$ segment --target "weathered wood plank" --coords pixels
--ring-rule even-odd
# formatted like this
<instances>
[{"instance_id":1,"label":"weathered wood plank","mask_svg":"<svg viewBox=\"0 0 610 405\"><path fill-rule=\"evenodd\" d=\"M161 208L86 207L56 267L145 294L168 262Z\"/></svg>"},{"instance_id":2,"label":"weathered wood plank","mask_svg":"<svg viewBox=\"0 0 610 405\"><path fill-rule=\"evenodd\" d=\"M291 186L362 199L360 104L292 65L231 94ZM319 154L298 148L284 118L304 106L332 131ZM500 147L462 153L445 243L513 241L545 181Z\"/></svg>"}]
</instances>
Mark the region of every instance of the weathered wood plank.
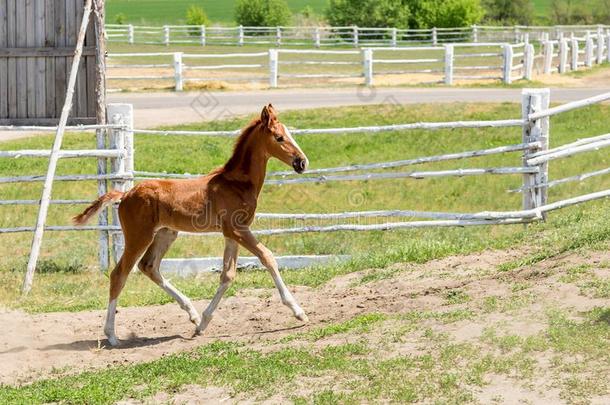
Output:
<instances>
[{"instance_id":1,"label":"weathered wood plank","mask_svg":"<svg viewBox=\"0 0 610 405\"><path fill-rule=\"evenodd\" d=\"M0 49L0 58L25 57L44 57L58 56L66 57L74 55L74 48L65 47L23 48L8 47ZM86 47L84 50L83 55L88 56L93 56L96 52L95 47Z\"/></svg>"},{"instance_id":2,"label":"weathered wood plank","mask_svg":"<svg viewBox=\"0 0 610 405\"><path fill-rule=\"evenodd\" d=\"M86 68L87 97L86 116L88 117L92 117L96 115L96 98L95 94L96 74L96 57L87 56L83 55L83 62ZM95 38L95 23L92 17L88 27L85 45L91 47L95 50L94 46L96 41Z\"/></svg>"},{"instance_id":3,"label":"weathered wood plank","mask_svg":"<svg viewBox=\"0 0 610 405\"><path fill-rule=\"evenodd\" d=\"M16 84L17 98L16 96L17 107L16 118L27 118L27 61L24 57L17 60L16 79ZM15 18L16 22L15 30L16 36L16 46L21 47L27 47L27 30L24 28L27 26L26 15L26 3L22 0L16 2Z\"/></svg>"},{"instance_id":4,"label":"weathered wood plank","mask_svg":"<svg viewBox=\"0 0 610 405\"><path fill-rule=\"evenodd\" d=\"M8 60L4 60L0 59L0 118L8 117ZM8 46L7 17L7 0L0 0L0 48Z\"/></svg>"},{"instance_id":5,"label":"weathered wood plank","mask_svg":"<svg viewBox=\"0 0 610 405\"><path fill-rule=\"evenodd\" d=\"M8 62L8 80L10 84L8 87L8 117L17 117L17 89L16 85L17 81L17 60L11 58ZM8 18L7 25L7 46L12 47L16 46L16 0L7 0L7 14Z\"/></svg>"},{"instance_id":6,"label":"weathered wood plank","mask_svg":"<svg viewBox=\"0 0 610 405\"><path fill-rule=\"evenodd\" d=\"M36 117L36 94L37 84L36 63L36 59L32 57L28 57L26 60L27 88L26 92L27 102L27 118ZM27 47L36 47L36 30L35 7L36 0L25 0L26 25L22 29L25 31Z\"/></svg>"},{"instance_id":7,"label":"weathered wood plank","mask_svg":"<svg viewBox=\"0 0 610 405\"><path fill-rule=\"evenodd\" d=\"M65 4L65 9L66 26L65 30L66 40L65 46L74 48L76 41L76 32L77 28L76 17L75 4L76 6L76 0L64 0ZM67 84L69 79L70 69L73 61L73 57L66 57L66 63L65 80ZM75 108L74 100L73 98L72 104L72 108L70 114L73 118L77 112ZM78 95L77 90L74 94ZM78 86L78 80L77 83Z\"/></svg>"},{"instance_id":8,"label":"weathered wood plank","mask_svg":"<svg viewBox=\"0 0 610 405\"><path fill-rule=\"evenodd\" d=\"M45 112L45 116L49 118L57 116L55 105L55 57L48 56L46 60L45 83L46 89ZM56 47L55 28L55 5L53 0L45 0L45 37L44 46L52 49Z\"/></svg>"},{"instance_id":9,"label":"weathered wood plank","mask_svg":"<svg viewBox=\"0 0 610 405\"><path fill-rule=\"evenodd\" d=\"M87 117L87 79L86 58L82 58L79 66L77 79L74 108L76 110L73 112L76 117ZM74 6L76 25L78 28L82 23L84 7L83 1L79 0L75 0Z\"/></svg>"},{"instance_id":10,"label":"weathered wood plank","mask_svg":"<svg viewBox=\"0 0 610 405\"><path fill-rule=\"evenodd\" d=\"M65 99L66 87L66 79L67 75L66 70L66 57L55 57L55 108L56 112L61 111ZM55 34L56 46L64 48L66 47L66 7L65 0L54 0L55 16Z\"/></svg>"},{"instance_id":11,"label":"weathered wood plank","mask_svg":"<svg viewBox=\"0 0 610 405\"><path fill-rule=\"evenodd\" d=\"M35 117L42 118L46 116L46 61L44 57L35 57L35 76L36 80L35 91ZM41 47L45 46L45 0L35 0L34 18L35 24L35 44L37 47Z\"/></svg>"}]
</instances>

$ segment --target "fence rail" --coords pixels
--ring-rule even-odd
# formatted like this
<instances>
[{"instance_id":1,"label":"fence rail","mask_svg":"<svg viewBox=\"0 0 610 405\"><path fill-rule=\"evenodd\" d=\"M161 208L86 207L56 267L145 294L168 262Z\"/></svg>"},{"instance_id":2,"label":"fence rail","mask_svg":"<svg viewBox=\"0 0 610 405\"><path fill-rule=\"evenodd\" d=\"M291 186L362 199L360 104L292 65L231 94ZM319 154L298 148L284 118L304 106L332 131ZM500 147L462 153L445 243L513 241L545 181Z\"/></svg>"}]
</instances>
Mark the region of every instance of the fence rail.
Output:
<instances>
[{"instance_id":1,"label":"fence rail","mask_svg":"<svg viewBox=\"0 0 610 405\"><path fill-rule=\"evenodd\" d=\"M388 46L392 47L419 44L437 44L460 42L523 42L527 37L533 41L558 40L565 36L573 35L583 38L586 34L607 30L610 26L605 25L557 26L512 26L498 27L473 25L469 27L414 29L401 29L389 27L380 27L376 28L352 26L342 27L318 26L299 26L253 27L243 26L223 27L188 25L147 26L107 24L106 29L109 42L134 44L181 45L196 45L200 46L219 45L243 46L247 45L292 46L311 46L315 47L352 46L357 47Z\"/></svg>"},{"instance_id":2,"label":"fence rail","mask_svg":"<svg viewBox=\"0 0 610 405\"><path fill-rule=\"evenodd\" d=\"M368 86L373 86L377 78L388 78L398 75L410 75L423 82L453 84L457 81L472 80L498 80L508 84L520 79L531 80L536 72L540 74L564 73L590 67L610 60L610 30L577 37L563 37L558 40L543 40L538 48L525 37L526 42L512 43L492 43L484 42L446 43L440 46L363 47L359 50L295 49L274 48L264 52L218 53L201 53L193 54L180 52L140 53L113 53L109 55L107 79L119 87L139 83L161 82L166 86L173 86L176 91L182 91L186 84L200 82L254 82L274 88L283 85L308 83L302 80L314 78L329 81L351 80L355 84L363 83Z\"/></svg>"},{"instance_id":3,"label":"fence rail","mask_svg":"<svg viewBox=\"0 0 610 405\"><path fill-rule=\"evenodd\" d=\"M556 180L548 181L549 161L610 146L610 134L581 139L552 149L548 149L550 116L555 115L610 99L610 93L550 108L549 90L523 90L522 118L497 121L468 121L429 123L419 123L366 127L311 129L293 130L294 134L307 135L311 134L370 133L418 129L502 127L521 127L523 143L492 148L395 161L314 169L306 172L304 177L293 178L290 172L271 172L266 183L272 186L327 181L353 181L494 174L503 175L519 175L523 177L523 186L515 191L523 193L523 209L512 211L487 211L471 213L425 212L406 210L387 210L332 213L257 213L256 220L286 219L304 221L318 220L329 221L365 218L378 218L385 222L370 224L304 224L300 226L284 228L256 229L254 234L270 236L284 234L407 229L433 227L498 225L527 223L543 219L548 212L587 202L610 197L610 190L604 190L551 203L547 202L548 189L555 185L610 174L610 168ZM57 157L101 157L110 159L112 171L104 175L75 174L55 176L53 180L86 181L110 179L114 189L127 191L135 179L156 177L187 178L197 175L141 172L134 170L134 151L133 134L147 134L162 136L234 136L237 131L154 131L133 129L133 112L130 105L109 105L110 146L107 150L98 149L74 151L61 150ZM523 164L519 167L471 168L431 171L395 172L387 170L410 165L457 160L503 153L519 153ZM110 234L116 261L123 248L122 236L115 211L114 222L84 227L61 225L46 225L45 231L95 231ZM0 158L36 158L49 156L48 150L0 151ZM0 183L43 181L45 176L17 176L0 179ZM1 200L0 206L39 205L39 200ZM36 229L27 225L0 229L0 233L32 232ZM60 200L50 200L49 204L84 204L86 200ZM201 263L213 259L180 259L182 264ZM428 220L388 222L389 218L423 218ZM328 176L329 173L349 173ZM203 235L199 234L180 233L184 235Z\"/></svg>"}]
</instances>

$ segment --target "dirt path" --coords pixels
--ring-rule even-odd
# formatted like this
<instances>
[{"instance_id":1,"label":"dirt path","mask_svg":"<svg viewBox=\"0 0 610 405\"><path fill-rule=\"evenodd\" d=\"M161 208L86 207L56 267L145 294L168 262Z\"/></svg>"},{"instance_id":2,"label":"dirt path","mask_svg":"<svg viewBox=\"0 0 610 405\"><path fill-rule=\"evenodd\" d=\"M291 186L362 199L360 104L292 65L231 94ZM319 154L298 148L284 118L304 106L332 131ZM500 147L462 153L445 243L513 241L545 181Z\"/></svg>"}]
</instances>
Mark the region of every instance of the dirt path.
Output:
<instances>
[{"instance_id":1,"label":"dirt path","mask_svg":"<svg viewBox=\"0 0 610 405\"><path fill-rule=\"evenodd\" d=\"M240 340L257 346L267 340L319 326L350 319L358 314L368 312L399 313L414 310L437 310L442 306L447 292L456 289L466 289L473 298L507 294L506 278L529 280L545 302L552 302L561 307L576 307L580 311L609 304L608 300L583 297L576 286L559 283L553 273L545 271L566 263L583 264L607 263L610 257L606 254L594 253L587 257L576 255L545 261L531 268L503 273L497 272L497 265L515 259L517 252L492 251L474 255L454 257L433 261L423 265L399 264L383 271L393 273L391 278L363 284L359 281L366 272L355 273L334 279L320 289L296 287L294 291L309 315L310 324L302 325L292 318L288 310L280 304L278 294L269 290L246 290L222 302L213 321L204 336L193 338L193 327L176 304L148 307L120 308L117 317L117 332L122 341L121 348L108 349L102 334L104 311L29 315L21 312L7 311L0 313L0 365L0 383L22 383L32 381L41 377L155 359L167 354L182 351L217 340ZM481 325L453 331L457 337L465 339L483 329L486 321L482 321ZM536 317L530 317L519 325L518 330L538 329ZM207 302L196 302L197 309L203 309ZM538 303L531 303L533 314Z\"/></svg>"}]
</instances>

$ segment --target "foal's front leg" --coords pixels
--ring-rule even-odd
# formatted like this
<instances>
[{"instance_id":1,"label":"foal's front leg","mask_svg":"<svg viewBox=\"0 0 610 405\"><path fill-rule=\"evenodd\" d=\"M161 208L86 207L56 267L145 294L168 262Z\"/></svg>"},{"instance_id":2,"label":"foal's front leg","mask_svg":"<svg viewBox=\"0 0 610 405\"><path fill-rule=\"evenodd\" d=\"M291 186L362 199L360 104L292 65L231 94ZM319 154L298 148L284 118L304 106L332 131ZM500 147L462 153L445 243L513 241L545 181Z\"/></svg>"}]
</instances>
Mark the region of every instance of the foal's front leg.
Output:
<instances>
[{"instance_id":1,"label":"foal's front leg","mask_svg":"<svg viewBox=\"0 0 610 405\"><path fill-rule=\"evenodd\" d=\"M239 243L255 255L268 270L271 275L280 295L282 303L290 308L296 318L307 323L309 321L307 316L285 284L280 274L277 263L271 251L258 241L249 229L237 231L237 239Z\"/></svg>"},{"instance_id":2,"label":"foal's front leg","mask_svg":"<svg viewBox=\"0 0 610 405\"><path fill-rule=\"evenodd\" d=\"M238 243L231 239L225 237L225 247L223 261L223 268L220 279L220 285L215 295L202 315L201 321L196 330L196 334L200 334L207 327L213 316L213 313L218 305L222 297L236 276L236 266L238 254Z\"/></svg>"}]
</instances>

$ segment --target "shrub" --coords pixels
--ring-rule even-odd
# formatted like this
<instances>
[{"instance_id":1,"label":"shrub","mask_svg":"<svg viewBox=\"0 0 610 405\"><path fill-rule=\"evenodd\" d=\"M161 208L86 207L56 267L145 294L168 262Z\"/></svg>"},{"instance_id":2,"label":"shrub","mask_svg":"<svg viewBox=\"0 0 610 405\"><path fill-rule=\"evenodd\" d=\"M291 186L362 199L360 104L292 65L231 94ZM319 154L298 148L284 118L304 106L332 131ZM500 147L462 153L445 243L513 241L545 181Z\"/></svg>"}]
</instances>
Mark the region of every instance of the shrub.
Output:
<instances>
[{"instance_id":1,"label":"shrub","mask_svg":"<svg viewBox=\"0 0 610 405\"><path fill-rule=\"evenodd\" d=\"M209 21L208 17L203 8L198 6L192 5L187 9L186 16L186 25L197 25L199 26L204 25L209 25Z\"/></svg>"},{"instance_id":2,"label":"shrub","mask_svg":"<svg viewBox=\"0 0 610 405\"><path fill-rule=\"evenodd\" d=\"M530 25L534 19L534 12L532 0L485 0L484 4L486 15L486 20L493 23L497 23L503 25Z\"/></svg>"},{"instance_id":3,"label":"shrub","mask_svg":"<svg viewBox=\"0 0 610 405\"><path fill-rule=\"evenodd\" d=\"M286 0L238 0L235 9L235 19L238 24L245 26L267 26L271 27L275 26L288 25L292 18L292 14L287 4Z\"/></svg>"},{"instance_id":4,"label":"shrub","mask_svg":"<svg viewBox=\"0 0 610 405\"><path fill-rule=\"evenodd\" d=\"M123 13L120 13L116 14L114 20L116 25L117 24L124 25L126 22L127 18L125 14Z\"/></svg>"},{"instance_id":5,"label":"shrub","mask_svg":"<svg viewBox=\"0 0 610 405\"><path fill-rule=\"evenodd\" d=\"M554 0L551 4L551 9L552 19L555 24L604 24L610 22L610 0Z\"/></svg>"},{"instance_id":6,"label":"shrub","mask_svg":"<svg viewBox=\"0 0 610 405\"><path fill-rule=\"evenodd\" d=\"M411 28L429 28L436 27L440 28L449 27L463 27L478 23L484 17L484 10L479 0L405 0L411 10L411 19L410 24Z\"/></svg>"},{"instance_id":7,"label":"shrub","mask_svg":"<svg viewBox=\"0 0 610 405\"><path fill-rule=\"evenodd\" d=\"M408 28L409 24L409 7L405 5L403 0L330 0L329 6L326 11L326 16L331 26L346 26L355 25L365 27L385 27Z\"/></svg>"}]
</instances>

